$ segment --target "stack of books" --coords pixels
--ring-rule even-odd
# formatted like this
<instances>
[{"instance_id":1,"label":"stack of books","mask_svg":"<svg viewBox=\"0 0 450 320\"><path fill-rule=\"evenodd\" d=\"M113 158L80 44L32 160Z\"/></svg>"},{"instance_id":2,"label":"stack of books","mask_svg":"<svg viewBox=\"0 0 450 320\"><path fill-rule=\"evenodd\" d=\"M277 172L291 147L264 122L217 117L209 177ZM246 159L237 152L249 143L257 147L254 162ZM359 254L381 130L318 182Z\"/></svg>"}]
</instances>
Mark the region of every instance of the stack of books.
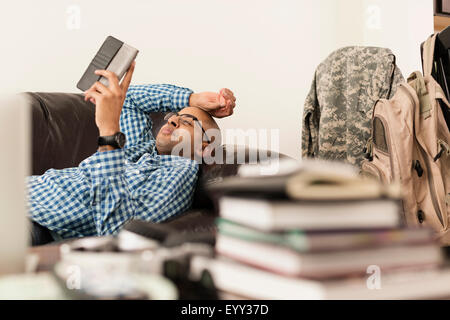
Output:
<instances>
[{"instance_id":1,"label":"stack of books","mask_svg":"<svg viewBox=\"0 0 450 320\"><path fill-rule=\"evenodd\" d=\"M405 227L400 210L399 191L395 186L384 186L375 181L363 179L346 166L333 163L304 164L292 171L270 176L241 175L210 186L210 190L223 192L218 200L220 217L217 221L216 258L196 257L190 262L193 275L207 269L211 274L216 286L220 290L248 298L263 299L387 299L430 298L450 296L450 286L442 286L443 281L450 283L450 271L443 267L444 257L440 247L434 240L432 231L424 228L411 229ZM255 171L252 166L247 172Z\"/></svg>"}]
</instances>

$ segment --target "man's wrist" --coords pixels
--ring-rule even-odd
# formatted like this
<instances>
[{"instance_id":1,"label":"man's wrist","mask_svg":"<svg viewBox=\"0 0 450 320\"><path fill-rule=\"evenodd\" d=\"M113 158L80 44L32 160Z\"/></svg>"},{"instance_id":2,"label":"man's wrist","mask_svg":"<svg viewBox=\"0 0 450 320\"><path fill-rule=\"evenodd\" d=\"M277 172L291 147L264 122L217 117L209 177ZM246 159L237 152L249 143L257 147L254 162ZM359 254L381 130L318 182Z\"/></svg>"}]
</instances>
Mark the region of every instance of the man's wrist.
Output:
<instances>
[{"instance_id":1,"label":"man's wrist","mask_svg":"<svg viewBox=\"0 0 450 320\"><path fill-rule=\"evenodd\" d=\"M189 106L192 107L199 107L198 98L198 94L194 93L192 93L189 98Z\"/></svg>"},{"instance_id":2,"label":"man's wrist","mask_svg":"<svg viewBox=\"0 0 450 320\"><path fill-rule=\"evenodd\" d=\"M105 127L99 128L99 136L102 137L112 136L116 134L116 133L120 131L120 127L118 126L112 126L110 127ZM116 149L116 148L110 145L102 145L104 146L99 146L97 150L99 152L111 151Z\"/></svg>"},{"instance_id":3,"label":"man's wrist","mask_svg":"<svg viewBox=\"0 0 450 320\"><path fill-rule=\"evenodd\" d=\"M118 125L117 127L99 128L99 135L102 136L111 136L115 134L120 131L120 127Z\"/></svg>"}]
</instances>

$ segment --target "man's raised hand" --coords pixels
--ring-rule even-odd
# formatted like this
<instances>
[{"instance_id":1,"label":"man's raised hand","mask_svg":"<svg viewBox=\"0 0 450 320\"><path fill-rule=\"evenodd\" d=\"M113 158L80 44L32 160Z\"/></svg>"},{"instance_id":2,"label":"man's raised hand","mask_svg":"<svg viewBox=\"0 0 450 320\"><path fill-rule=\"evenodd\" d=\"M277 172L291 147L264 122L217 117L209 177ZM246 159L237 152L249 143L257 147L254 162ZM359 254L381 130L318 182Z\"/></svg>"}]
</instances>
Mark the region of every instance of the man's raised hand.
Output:
<instances>
[{"instance_id":1,"label":"man's raised hand","mask_svg":"<svg viewBox=\"0 0 450 320\"><path fill-rule=\"evenodd\" d=\"M119 81L115 73L105 70L96 70L95 74L100 75L108 79L108 88L97 80L85 93L85 101L89 100L96 105L95 120L100 132L100 136L108 136L120 131L119 121L122 108L135 66L135 62L133 62L130 67L121 83L119 85Z\"/></svg>"},{"instance_id":2,"label":"man's raised hand","mask_svg":"<svg viewBox=\"0 0 450 320\"><path fill-rule=\"evenodd\" d=\"M229 116L233 114L236 100L232 91L226 88L222 88L219 93L211 92L206 92L196 93L192 93L188 105L198 107L209 113L214 117L221 118Z\"/></svg>"}]
</instances>

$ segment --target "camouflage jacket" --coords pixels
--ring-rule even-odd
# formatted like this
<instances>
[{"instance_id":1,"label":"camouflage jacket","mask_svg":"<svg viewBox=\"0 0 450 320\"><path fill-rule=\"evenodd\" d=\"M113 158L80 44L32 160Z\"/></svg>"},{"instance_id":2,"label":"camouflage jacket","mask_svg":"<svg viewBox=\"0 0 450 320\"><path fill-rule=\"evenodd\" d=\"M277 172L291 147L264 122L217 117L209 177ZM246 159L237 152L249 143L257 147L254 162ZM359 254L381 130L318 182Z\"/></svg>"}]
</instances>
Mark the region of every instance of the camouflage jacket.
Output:
<instances>
[{"instance_id":1,"label":"camouflage jacket","mask_svg":"<svg viewBox=\"0 0 450 320\"><path fill-rule=\"evenodd\" d=\"M389 98L393 96L399 83L403 82L404 78L395 63L395 57L390 49L371 47L346 47L338 50L329 55L318 67L309 93L306 99L303 112L302 145L302 157L315 157L324 159L341 160L359 167L364 155L364 149L366 142L370 136L373 106L379 98Z\"/></svg>"}]
</instances>

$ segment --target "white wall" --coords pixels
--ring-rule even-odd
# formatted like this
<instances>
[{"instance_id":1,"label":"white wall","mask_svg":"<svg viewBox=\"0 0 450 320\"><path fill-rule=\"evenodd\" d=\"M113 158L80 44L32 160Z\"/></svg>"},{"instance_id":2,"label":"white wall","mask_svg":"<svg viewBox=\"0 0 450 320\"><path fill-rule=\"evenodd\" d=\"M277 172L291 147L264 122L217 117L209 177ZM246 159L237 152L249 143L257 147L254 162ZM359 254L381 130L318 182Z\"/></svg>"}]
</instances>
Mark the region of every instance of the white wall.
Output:
<instances>
[{"instance_id":1,"label":"white wall","mask_svg":"<svg viewBox=\"0 0 450 320\"><path fill-rule=\"evenodd\" d=\"M336 46L339 47L349 45L361 45L387 47L391 49L397 56L397 62L405 77L415 70L421 70L420 53L420 43L433 33L433 0L396 0L392 1L386 0L338 0L339 4L339 11L337 24L338 30L338 35L336 41Z\"/></svg>"},{"instance_id":2,"label":"white wall","mask_svg":"<svg viewBox=\"0 0 450 320\"><path fill-rule=\"evenodd\" d=\"M420 67L419 44L433 31L432 0L361 0L283 0L279 1L247 0L130 0L126 1L88 0L24 0L4 3L0 11L0 21L3 76L0 85L3 91L58 91L77 92L75 85L106 35L112 35L140 49L133 83L172 83L189 87L197 91L214 91L227 86L235 92L238 104L233 117L219 121L222 128L251 128L280 129L280 151L295 157L300 158L300 127L302 106L310 85L315 67L333 50L345 45L372 45L390 47L397 55L400 67L405 74ZM80 29L69 29L71 13L66 11L73 5L80 9Z\"/></svg>"}]
</instances>

